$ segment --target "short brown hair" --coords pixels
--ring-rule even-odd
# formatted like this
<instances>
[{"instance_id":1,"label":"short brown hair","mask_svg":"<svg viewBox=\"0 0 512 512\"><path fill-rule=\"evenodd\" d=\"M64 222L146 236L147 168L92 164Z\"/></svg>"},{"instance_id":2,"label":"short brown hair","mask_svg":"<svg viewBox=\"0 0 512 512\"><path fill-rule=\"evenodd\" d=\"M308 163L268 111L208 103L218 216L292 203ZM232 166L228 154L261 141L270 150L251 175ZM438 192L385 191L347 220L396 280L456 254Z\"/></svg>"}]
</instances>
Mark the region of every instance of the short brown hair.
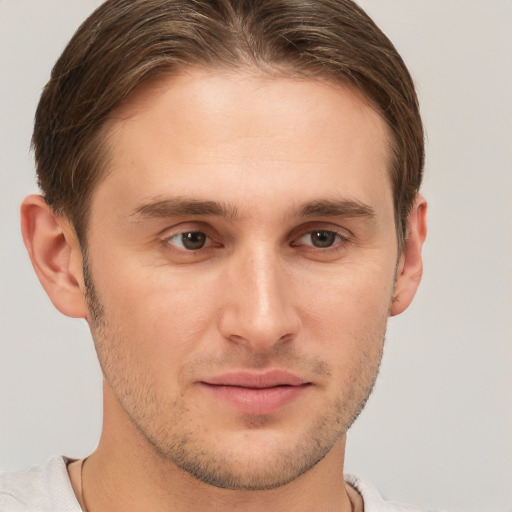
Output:
<instances>
[{"instance_id":1,"label":"short brown hair","mask_svg":"<svg viewBox=\"0 0 512 512\"><path fill-rule=\"evenodd\" d=\"M80 241L84 244L91 193L104 171L106 160L102 146L105 124L111 114L137 86L153 77L194 65L210 67L237 67L255 66L278 70L282 73L324 77L353 85L363 93L389 125L393 137L391 170L397 238L401 247L406 235L406 221L421 183L424 161L423 131L415 89L408 70L394 46L363 10L350 0L108 0L82 24L53 68L51 77L42 94L36 113L33 143L39 184L49 205L72 221Z\"/></svg>"}]
</instances>

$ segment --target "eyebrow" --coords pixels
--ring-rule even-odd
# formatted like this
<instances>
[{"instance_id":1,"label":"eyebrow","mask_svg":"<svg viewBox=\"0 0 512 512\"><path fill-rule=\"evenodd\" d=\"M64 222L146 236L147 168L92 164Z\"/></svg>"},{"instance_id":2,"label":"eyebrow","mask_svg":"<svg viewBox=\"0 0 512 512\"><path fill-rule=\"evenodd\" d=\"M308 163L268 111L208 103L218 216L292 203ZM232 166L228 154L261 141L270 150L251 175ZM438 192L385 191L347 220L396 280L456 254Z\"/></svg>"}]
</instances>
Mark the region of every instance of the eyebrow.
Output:
<instances>
[{"instance_id":1,"label":"eyebrow","mask_svg":"<svg viewBox=\"0 0 512 512\"><path fill-rule=\"evenodd\" d=\"M192 215L193 216L219 216L231 220L235 219L238 215L237 207L229 207L219 202L190 199L176 197L174 198L167 198L146 203L136 208L129 217L156 218L161 218Z\"/></svg>"},{"instance_id":2,"label":"eyebrow","mask_svg":"<svg viewBox=\"0 0 512 512\"><path fill-rule=\"evenodd\" d=\"M229 206L219 202L173 197L152 201L141 205L134 210L129 217L140 218L163 218L185 216L219 216L231 221L239 217L238 209L234 206ZM370 219L375 218L375 210L370 206L357 200L347 199L339 200L318 200L309 202L292 211L292 216L299 217L362 217Z\"/></svg>"},{"instance_id":3,"label":"eyebrow","mask_svg":"<svg viewBox=\"0 0 512 512\"><path fill-rule=\"evenodd\" d=\"M294 214L298 216L309 217L320 217L324 216L329 217L337 216L344 217L365 217L369 219L373 219L376 216L375 211L371 206L356 200L348 199L344 199L340 200L319 200L308 203L299 208Z\"/></svg>"}]
</instances>

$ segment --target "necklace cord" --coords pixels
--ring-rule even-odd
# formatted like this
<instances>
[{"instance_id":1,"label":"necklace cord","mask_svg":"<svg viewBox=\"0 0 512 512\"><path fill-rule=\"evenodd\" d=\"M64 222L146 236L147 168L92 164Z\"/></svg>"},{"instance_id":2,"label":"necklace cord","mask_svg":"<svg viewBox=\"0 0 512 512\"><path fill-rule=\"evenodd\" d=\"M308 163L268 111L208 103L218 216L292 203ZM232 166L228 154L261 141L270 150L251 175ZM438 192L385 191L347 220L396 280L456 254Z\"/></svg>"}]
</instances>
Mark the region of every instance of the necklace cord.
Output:
<instances>
[{"instance_id":1,"label":"necklace cord","mask_svg":"<svg viewBox=\"0 0 512 512\"><path fill-rule=\"evenodd\" d=\"M82 512L89 512L89 509L86 503L84 488L84 468L85 464L89 457L85 457L82 461L80 469L80 493L82 505ZM356 511L356 504L353 499L350 492L347 493L351 507L351 511L354 512Z\"/></svg>"},{"instance_id":2,"label":"necklace cord","mask_svg":"<svg viewBox=\"0 0 512 512\"><path fill-rule=\"evenodd\" d=\"M80 471L80 490L82 506L82 512L88 512L88 508L86 503L84 489L84 469L85 463L89 457L85 457L82 461Z\"/></svg>"}]
</instances>

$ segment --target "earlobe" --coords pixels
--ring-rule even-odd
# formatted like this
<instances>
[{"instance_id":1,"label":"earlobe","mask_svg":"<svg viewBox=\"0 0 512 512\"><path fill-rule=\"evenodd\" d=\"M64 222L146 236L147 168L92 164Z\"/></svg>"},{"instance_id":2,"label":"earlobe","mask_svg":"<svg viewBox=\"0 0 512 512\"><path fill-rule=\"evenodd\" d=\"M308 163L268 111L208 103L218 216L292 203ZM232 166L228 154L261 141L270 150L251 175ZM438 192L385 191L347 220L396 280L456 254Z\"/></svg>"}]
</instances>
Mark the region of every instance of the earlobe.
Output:
<instances>
[{"instance_id":1,"label":"earlobe","mask_svg":"<svg viewBox=\"0 0 512 512\"><path fill-rule=\"evenodd\" d=\"M407 237L397 270L397 274L395 282L393 300L390 309L390 316L394 316L403 312L411 303L415 295L421 280L423 271L422 252L422 247L426 237L427 229L427 203L423 196L418 195L408 219Z\"/></svg>"},{"instance_id":2,"label":"earlobe","mask_svg":"<svg viewBox=\"0 0 512 512\"><path fill-rule=\"evenodd\" d=\"M80 247L73 230L68 221L58 215L47 205L42 196L38 195L31 195L24 200L21 206L21 226L23 239L35 271L41 283L55 307L64 314L71 317L82 318L87 318L87 309L83 291L82 259Z\"/></svg>"}]
</instances>

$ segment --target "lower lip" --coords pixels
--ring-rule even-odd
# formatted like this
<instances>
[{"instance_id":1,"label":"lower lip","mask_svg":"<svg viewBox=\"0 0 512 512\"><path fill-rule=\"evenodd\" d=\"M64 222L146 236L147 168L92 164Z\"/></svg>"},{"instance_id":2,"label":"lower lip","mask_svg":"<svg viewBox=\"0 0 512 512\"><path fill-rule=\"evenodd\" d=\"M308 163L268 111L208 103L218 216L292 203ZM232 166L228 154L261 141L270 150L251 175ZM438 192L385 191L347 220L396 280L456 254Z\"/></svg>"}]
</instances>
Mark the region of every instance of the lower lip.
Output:
<instances>
[{"instance_id":1,"label":"lower lip","mask_svg":"<svg viewBox=\"0 0 512 512\"><path fill-rule=\"evenodd\" d=\"M212 385L203 383L203 385L215 395L227 402L241 412L256 415L264 415L274 413L300 396L310 384L306 384L295 386L279 386L268 388L250 388L222 385Z\"/></svg>"}]
</instances>

